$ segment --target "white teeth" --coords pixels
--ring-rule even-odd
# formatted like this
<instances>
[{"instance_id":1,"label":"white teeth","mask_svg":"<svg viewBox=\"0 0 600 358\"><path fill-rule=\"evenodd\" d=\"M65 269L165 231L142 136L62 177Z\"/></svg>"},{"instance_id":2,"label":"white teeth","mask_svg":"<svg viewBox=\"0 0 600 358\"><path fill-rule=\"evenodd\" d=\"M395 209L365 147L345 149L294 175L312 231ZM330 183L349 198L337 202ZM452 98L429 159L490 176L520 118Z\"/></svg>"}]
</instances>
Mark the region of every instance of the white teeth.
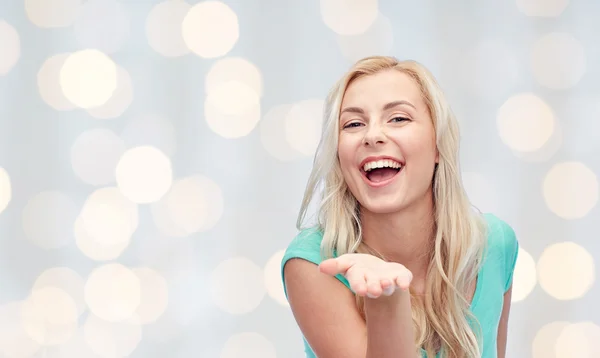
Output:
<instances>
[{"instance_id":1,"label":"white teeth","mask_svg":"<svg viewBox=\"0 0 600 358\"><path fill-rule=\"evenodd\" d=\"M385 159L387 160L381 160L368 162L363 166L363 170L366 172L376 168L384 168L384 167L400 169L401 168L401 164L393 160Z\"/></svg>"}]
</instances>

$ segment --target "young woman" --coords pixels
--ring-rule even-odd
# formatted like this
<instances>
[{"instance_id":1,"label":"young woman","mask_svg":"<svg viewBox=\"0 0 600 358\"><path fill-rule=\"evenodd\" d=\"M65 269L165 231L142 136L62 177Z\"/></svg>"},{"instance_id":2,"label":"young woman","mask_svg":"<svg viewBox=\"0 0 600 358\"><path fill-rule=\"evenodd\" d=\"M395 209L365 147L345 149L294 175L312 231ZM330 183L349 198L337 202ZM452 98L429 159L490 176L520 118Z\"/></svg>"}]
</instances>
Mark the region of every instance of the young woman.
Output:
<instances>
[{"instance_id":1,"label":"young woman","mask_svg":"<svg viewBox=\"0 0 600 358\"><path fill-rule=\"evenodd\" d=\"M510 226L492 214L482 214L471 207L462 184L459 165L459 132L457 122L442 92L431 73L420 64L388 57L371 57L359 61L334 87L327 99L322 139L316 154L298 220L299 235L290 243L282 262L284 288L296 320L303 334L307 357L332 358L405 358L409 357L488 358L505 357L507 328L511 297L512 276L518 252L518 243ZM318 188L322 188L317 225L303 229L307 208Z\"/></svg>"}]
</instances>

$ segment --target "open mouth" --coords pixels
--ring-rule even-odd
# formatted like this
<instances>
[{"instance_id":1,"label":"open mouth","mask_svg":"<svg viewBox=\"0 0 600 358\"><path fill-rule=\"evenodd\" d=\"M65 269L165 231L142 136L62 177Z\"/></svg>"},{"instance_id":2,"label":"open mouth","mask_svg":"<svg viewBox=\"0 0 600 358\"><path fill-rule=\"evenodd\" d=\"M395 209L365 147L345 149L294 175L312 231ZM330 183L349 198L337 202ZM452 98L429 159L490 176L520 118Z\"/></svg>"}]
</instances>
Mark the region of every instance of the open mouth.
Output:
<instances>
[{"instance_id":1,"label":"open mouth","mask_svg":"<svg viewBox=\"0 0 600 358\"><path fill-rule=\"evenodd\" d=\"M399 163L395 161L389 160L382 160L374 162L370 162L364 165L361 171L365 177L370 183L375 184L384 184L392 180L401 170L403 166Z\"/></svg>"}]
</instances>

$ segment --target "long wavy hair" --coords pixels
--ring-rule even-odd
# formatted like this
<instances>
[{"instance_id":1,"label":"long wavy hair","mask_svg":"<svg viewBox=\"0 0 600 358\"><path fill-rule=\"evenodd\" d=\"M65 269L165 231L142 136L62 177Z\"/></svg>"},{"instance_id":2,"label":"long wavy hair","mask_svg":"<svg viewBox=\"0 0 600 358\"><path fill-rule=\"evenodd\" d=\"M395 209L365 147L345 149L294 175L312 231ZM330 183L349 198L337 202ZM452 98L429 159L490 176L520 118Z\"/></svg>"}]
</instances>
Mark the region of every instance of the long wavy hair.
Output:
<instances>
[{"instance_id":1,"label":"long wavy hair","mask_svg":"<svg viewBox=\"0 0 600 358\"><path fill-rule=\"evenodd\" d=\"M297 228L301 230L306 228L304 224L309 206L316 196L319 201L316 226L323 234L321 249L323 257L327 258L355 252L367 252L385 258L369 249L362 241L359 204L348 188L341 171L337 153L341 102L348 85L358 78L389 69L395 69L411 77L419 87L432 119L436 134L436 143L439 154L439 162L432 178L434 205L435 236L432 242L426 281L426 291L424 296L416 296L411 291L412 313L416 336L415 349L422 348L433 358L438 351L442 357L455 358L480 358L483 343L480 325L470 311L470 303L466 295L477 278L485 248L486 226L481 214L471 206L463 186L459 164L459 132L458 123L442 91L434 77L424 66L415 61L400 61L393 57L374 56L360 60L334 85L326 100L321 139L315 154L312 171L309 177L297 222ZM358 308L364 319L364 300L357 295Z\"/></svg>"}]
</instances>

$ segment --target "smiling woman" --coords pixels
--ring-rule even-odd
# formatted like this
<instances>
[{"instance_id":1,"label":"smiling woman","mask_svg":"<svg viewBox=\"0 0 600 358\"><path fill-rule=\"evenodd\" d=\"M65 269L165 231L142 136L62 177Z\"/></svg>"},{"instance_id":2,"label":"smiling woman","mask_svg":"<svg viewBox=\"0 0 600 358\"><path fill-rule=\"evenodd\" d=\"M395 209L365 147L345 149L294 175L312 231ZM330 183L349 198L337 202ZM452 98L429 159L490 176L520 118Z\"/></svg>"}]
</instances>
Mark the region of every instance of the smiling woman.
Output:
<instances>
[{"instance_id":1,"label":"smiling woman","mask_svg":"<svg viewBox=\"0 0 600 358\"><path fill-rule=\"evenodd\" d=\"M518 251L518 243L510 226L492 214L482 214L471 206L463 188L458 162L459 134L457 121L430 71L414 61L402 61L389 57L371 57L359 61L334 87L327 99L321 144L318 148L298 219L298 227L301 231L288 247L282 261L282 274L285 292L304 339L307 357L398 357L493 358L505 356L506 336L513 273ZM306 211L321 184L324 189L320 201L318 223L310 227L304 227Z\"/></svg>"}]
</instances>

